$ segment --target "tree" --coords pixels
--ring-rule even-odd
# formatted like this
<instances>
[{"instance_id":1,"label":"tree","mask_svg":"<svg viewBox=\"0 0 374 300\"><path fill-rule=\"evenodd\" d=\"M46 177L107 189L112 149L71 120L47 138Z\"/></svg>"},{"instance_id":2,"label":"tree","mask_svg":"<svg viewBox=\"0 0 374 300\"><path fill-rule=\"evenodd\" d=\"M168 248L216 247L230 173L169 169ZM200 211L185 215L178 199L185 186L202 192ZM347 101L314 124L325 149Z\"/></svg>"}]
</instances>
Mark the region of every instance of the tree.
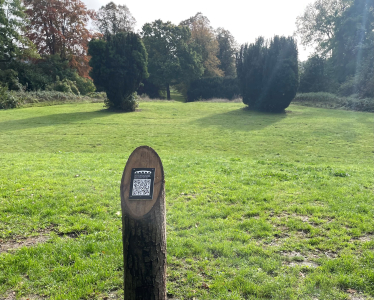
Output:
<instances>
[{"instance_id":1,"label":"tree","mask_svg":"<svg viewBox=\"0 0 374 300\"><path fill-rule=\"evenodd\" d=\"M219 44L215 36L214 30L210 25L210 20L199 12L194 16L186 20L181 22L180 25L188 27L191 31L191 43L195 48L197 52L201 55L204 68L204 77L213 77L217 76L220 77L224 75L224 72L219 68L220 62L217 56L219 49Z\"/></svg>"},{"instance_id":2,"label":"tree","mask_svg":"<svg viewBox=\"0 0 374 300\"><path fill-rule=\"evenodd\" d=\"M103 6L99 9L97 13L97 17L95 21L96 26L101 34L105 36L109 34L115 34L121 32L125 32L134 31L134 27L136 23L135 19L130 12L130 11L126 5L117 5L113 2L109 2L107 5Z\"/></svg>"},{"instance_id":3,"label":"tree","mask_svg":"<svg viewBox=\"0 0 374 300\"><path fill-rule=\"evenodd\" d=\"M108 35L107 41L96 39L90 41L89 45L88 54L91 55L90 65L92 68L90 75L93 79L95 84L103 87L107 94L109 101L106 103L108 107L125 111L134 111L136 107L135 95L134 94L142 80L148 76L147 67L147 53L139 35L131 33L119 33L115 35Z\"/></svg>"},{"instance_id":4,"label":"tree","mask_svg":"<svg viewBox=\"0 0 374 300\"><path fill-rule=\"evenodd\" d=\"M303 64L302 71L300 75L300 79L299 92L304 93L326 91L326 84L328 79L325 73L325 68L326 60L322 57L318 55L314 55L309 57L307 61Z\"/></svg>"},{"instance_id":5,"label":"tree","mask_svg":"<svg viewBox=\"0 0 374 300\"><path fill-rule=\"evenodd\" d=\"M295 97L298 86L298 54L296 42L292 37L282 37L276 36L266 43L263 38L259 38L254 44L246 45L242 46L237 58L237 72L244 103L248 105L250 108L262 111L275 112L280 112L287 108L294 97Z\"/></svg>"},{"instance_id":6,"label":"tree","mask_svg":"<svg viewBox=\"0 0 374 300\"><path fill-rule=\"evenodd\" d=\"M296 23L297 29L296 33L300 36L302 45L307 46L315 46L317 53L326 53L332 49L331 42L335 34L334 30L337 19L349 6L353 0L318 0L308 5L303 15L298 17Z\"/></svg>"},{"instance_id":7,"label":"tree","mask_svg":"<svg viewBox=\"0 0 374 300\"><path fill-rule=\"evenodd\" d=\"M23 34L25 31L25 25L24 21L25 15L21 0L0 0L0 63L10 62L14 57L21 56L36 57L35 52L35 47Z\"/></svg>"},{"instance_id":8,"label":"tree","mask_svg":"<svg viewBox=\"0 0 374 300\"><path fill-rule=\"evenodd\" d=\"M218 42L219 50L217 54L217 58L219 59L220 63L218 67L223 71L225 76L235 76L236 74L235 64L236 42L232 35L229 31L219 27L216 31L216 38Z\"/></svg>"},{"instance_id":9,"label":"tree","mask_svg":"<svg viewBox=\"0 0 374 300\"><path fill-rule=\"evenodd\" d=\"M363 67L363 63L369 55L371 55L374 51L374 2L365 0L355 0L342 14L337 20L334 29L334 37L331 42L333 51L332 55L336 68L336 74L339 82L344 82L348 77L357 75Z\"/></svg>"},{"instance_id":10,"label":"tree","mask_svg":"<svg viewBox=\"0 0 374 300\"><path fill-rule=\"evenodd\" d=\"M160 20L157 20L152 23L146 23L142 29L142 37L149 56L149 63L148 68L150 75L149 80L156 85L161 87L165 87L167 92L167 99L170 99L170 85L183 82L186 83L201 76L203 72L203 67L201 62L201 58L194 50L192 46L188 44L191 34L189 28L182 26L176 26L169 22L164 23Z\"/></svg>"},{"instance_id":11,"label":"tree","mask_svg":"<svg viewBox=\"0 0 374 300\"><path fill-rule=\"evenodd\" d=\"M249 44L242 45L240 50L236 58L237 74L239 81L239 85L243 101L249 108L254 109L258 100L261 96L263 85L263 69L265 61L266 51L266 45L265 41L263 37L259 37L253 44Z\"/></svg>"},{"instance_id":12,"label":"tree","mask_svg":"<svg viewBox=\"0 0 374 300\"><path fill-rule=\"evenodd\" d=\"M373 84L374 78L373 69L374 61L374 2L366 0L319 0L308 7L303 16L298 18L298 33L301 35L303 44L317 44L316 52L321 54L327 58L325 64L328 68L329 73L329 83L324 85L329 87L329 90L345 96L356 94L362 97L367 97L374 94ZM301 82L303 88L305 82Z\"/></svg>"},{"instance_id":13,"label":"tree","mask_svg":"<svg viewBox=\"0 0 374 300\"><path fill-rule=\"evenodd\" d=\"M87 53L87 46L88 42L92 36L87 27L89 20L94 18L94 11L88 10L81 0L24 0L26 7L26 12L29 22L27 26L27 35L31 41L33 41L41 55L51 55L58 54L62 60L68 60L71 66L78 70L79 75L87 77L89 69Z\"/></svg>"}]
</instances>

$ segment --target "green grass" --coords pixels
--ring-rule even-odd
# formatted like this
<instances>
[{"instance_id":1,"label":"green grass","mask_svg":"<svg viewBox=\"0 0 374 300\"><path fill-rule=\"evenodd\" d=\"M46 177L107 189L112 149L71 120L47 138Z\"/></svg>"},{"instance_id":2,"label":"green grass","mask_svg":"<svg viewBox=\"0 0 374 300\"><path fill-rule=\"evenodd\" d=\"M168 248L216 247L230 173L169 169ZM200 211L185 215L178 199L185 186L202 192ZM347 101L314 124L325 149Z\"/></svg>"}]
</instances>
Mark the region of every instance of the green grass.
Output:
<instances>
[{"instance_id":1,"label":"green grass","mask_svg":"<svg viewBox=\"0 0 374 300\"><path fill-rule=\"evenodd\" d=\"M349 299L348 289L357 291L363 299L372 299L374 295L374 279L373 114L321 109L291 105L285 114L276 115L247 111L241 103L185 103L165 101L140 102L139 111L132 113L114 113L103 110L102 104L71 104L0 111L0 245L42 234L50 237L48 242L0 253L0 299L12 291L19 298L37 295L52 299L101 299L112 293L122 295L122 251L119 185L128 156L139 145L149 145L157 151L163 162L166 180L168 267L168 296L178 299Z\"/></svg>"},{"instance_id":2,"label":"green grass","mask_svg":"<svg viewBox=\"0 0 374 300\"><path fill-rule=\"evenodd\" d=\"M186 100L183 95L176 90L175 89L171 89L170 92L171 96L171 100L174 100L180 102L186 102Z\"/></svg>"}]
</instances>

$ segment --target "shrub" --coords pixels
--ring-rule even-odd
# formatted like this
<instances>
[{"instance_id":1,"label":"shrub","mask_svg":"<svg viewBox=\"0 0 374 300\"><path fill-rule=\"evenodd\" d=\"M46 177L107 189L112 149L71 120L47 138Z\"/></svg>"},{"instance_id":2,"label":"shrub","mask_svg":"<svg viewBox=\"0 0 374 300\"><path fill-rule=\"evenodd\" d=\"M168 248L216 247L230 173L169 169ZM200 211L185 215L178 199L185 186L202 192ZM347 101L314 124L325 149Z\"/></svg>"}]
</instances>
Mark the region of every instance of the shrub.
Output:
<instances>
[{"instance_id":1,"label":"shrub","mask_svg":"<svg viewBox=\"0 0 374 300\"><path fill-rule=\"evenodd\" d=\"M267 42L262 38L258 38L254 44L247 45L243 45L237 57L237 73L243 102L253 109L272 112L280 112L287 108L294 97L295 97L298 86L298 73L297 46L295 40L291 37L282 37L276 36Z\"/></svg>"},{"instance_id":2,"label":"shrub","mask_svg":"<svg viewBox=\"0 0 374 300\"><path fill-rule=\"evenodd\" d=\"M65 93L73 93L77 95L79 95L80 94L75 82L65 78L66 79L64 79L60 81L58 75L56 81L48 85L47 85L45 89L48 91L57 91Z\"/></svg>"},{"instance_id":3,"label":"shrub","mask_svg":"<svg viewBox=\"0 0 374 300\"><path fill-rule=\"evenodd\" d=\"M237 78L229 77L212 77L208 78L203 78L193 81L190 85L187 91L187 100L191 102L196 100L203 99L222 98L231 100L237 98L240 94L238 82Z\"/></svg>"},{"instance_id":4,"label":"shrub","mask_svg":"<svg viewBox=\"0 0 374 300\"><path fill-rule=\"evenodd\" d=\"M19 80L20 84L26 87L27 91L45 90L70 91L68 87L60 82L55 84L56 81L63 81L66 79L74 82L74 86L70 83L68 83L72 92L77 93L76 88L78 89L80 94L83 95L95 91L95 87L91 79L80 77L75 69L71 68L66 60L62 60L58 55L49 55L42 59L31 61L13 61L7 65L8 71L6 72L13 71L12 77L15 84L12 85L8 84L8 88L11 90L18 90L17 85ZM0 81L4 82L2 74L5 71L0 71Z\"/></svg>"},{"instance_id":5,"label":"shrub","mask_svg":"<svg viewBox=\"0 0 374 300\"><path fill-rule=\"evenodd\" d=\"M344 97L335 95L330 93L322 92L316 93L305 93L297 94L294 100L297 104L308 106L325 108L338 109L352 110L357 111L374 112L374 98L366 98L362 99L354 97Z\"/></svg>"},{"instance_id":6,"label":"shrub","mask_svg":"<svg viewBox=\"0 0 374 300\"><path fill-rule=\"evenodd\" d=\"M20 104L17 100L12 94L8 92L8 90L5 86L1 86L0 84L0 109L7 109L16 108L20 106Z\"/></svg>"},{"instance_id":7,"label":"shrub","mask_svg":"<svg viewBox=\"0 0 374 300\"><path fill-rule=\"evenodd\" d=\"M76 75L74 79L75 83L75 85L79 91L80 94L82 95L86 95L90 93L95 92L96 88L92 80L88 78L84 78L80 76L76 73Z\"/></svg>"},{"instance_id":8,"label":"shrub","mask_svg":"<svg viewBox=\"0 0 374 300\"><path fill-rule=\"evenodd\" d=\"M105 101L105 100L107 97L106 93L104 92L92 92L90 93L89 93L86 95L85 96L95 99L101 99Z\"/></svg>"}]
</instances>

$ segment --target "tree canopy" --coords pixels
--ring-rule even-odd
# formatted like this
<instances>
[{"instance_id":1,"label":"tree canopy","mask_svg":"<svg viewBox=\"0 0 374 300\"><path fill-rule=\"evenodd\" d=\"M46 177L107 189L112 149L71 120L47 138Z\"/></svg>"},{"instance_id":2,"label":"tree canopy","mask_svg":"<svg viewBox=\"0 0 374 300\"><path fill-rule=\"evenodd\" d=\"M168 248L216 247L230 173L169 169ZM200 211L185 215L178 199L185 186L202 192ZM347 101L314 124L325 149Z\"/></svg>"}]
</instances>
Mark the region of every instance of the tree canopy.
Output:
<instances>
[{"instance_id":1,"label":"tree canopy","mask_svg":"<svg viewBox=\"0 0 374 300\"><path fill-rule=\"evenodd\" d=\"M71 66L75 68L81 76L88 76L89 66L88 67L87 45L92 35L87 28L87 24L89 20L94 18L94 11L87 9L84 3L80 0L24 0L26 7L26 12L29 22L27 26L27 36L36 46L40 55L51 55L58 54L64 60L69 60Z\"/></svg>"},{"instance_id":2,"label":"tree canopy","mask_svg":"<svg viewBox=\"0 0 374 300\"><path fill-rule=\"evenodd\" d=\"M316 2L308 6L304 14L297 21L298 29L297 33L301 36L301 40L304 45L316 44L316 51L321 57L317 60L315 55L310 58L305 66L304 71L301 75L302 82L301 89L307 88L305 84L313 78L315 85L311 85L305 90L315 89L322 84L316 84L318 82L325 82L324 88L331 92L338 93L345 96L353 94L363 97L374 97L374 53L374 2L366 0L317 0ZM321 72L322 66L325 71ZM319 78L315 77L319 74Z\"/></svg>"},{"instance_id":3,"label":"tree canopy","mask_svg":"<svg viewBox=\"0 0 374 300\"><path fill-rule=\"evenodd\" d=\"M199 12L194 16L188 19L181 22L180 25L185 26L189 28L191 32L191 39L190 43L193 45L197 52L201 55L204 68L203 77L213 77L217 76L220 77L224 75L224 72L219 68L220 62L217 56L219 49L219 44L216 38L214 30L211 26L208 18Z\"/></svg>"},{"instance_id":4,"label":"tree canopy","mask_svg":"<svg viewBox=\"0 0 374 300\"><path fill-rule=\"evenodd\" d=\"M0 62L9 62L13 58L22 55L34 57L36 56L34 45L24 36L25 30L25 24L24 20L25 16L24 9L21 0L0 0Z\"/></svg>"},{"instance_id":5,"label":"tree canopy","mask_svg":"<svg viewBox=\"0 0 374 300\"><path fill-rule=\"evenodd\" d=\"M229 31L225 29L220 27L215 31L217 41L218 41L219 50L217 54L217 58L219 59L220 63L218 66L224 73L225 76L236 76L235 59L235 54L237 50L236 47L237 47L235 39Z\"/></svg>"},{"instance_id":6,"label":"tree canopy","mask_svg":"<svg viewBox=\"0 0 374 300\"><path fill-rule=\"evenodd\" d=\"M297 27L296 33L300 36L302 45L307 46L314 46L317 53L325 53L332 49L332 40L335 34L335 27L337 20L349 6L353 0L316 0L316 1L308 5L303 15L297 17L296 25Z\"/></svg>"},{"instance_id":7,"label":"tree canopy","mask_svg":"<svg viewBox=\"0 0 374 300\"><path fill-rule=\"evenodd\" d=\"M134 31L134 27L136 23L135 19L126 5L117 5L113 2L109 2L109 3L102 7L98 10L97 15L95 22L96 26L100 33L106 36L109 34L115 34L121 32L125 32Z\"/></svg>"},{"instance_id":8,"label":"tree canopy","mask_svg":"<svg viewBox=\"0 0 374 300\"><path fill-rule=\"evenodd\" d=\"M188 42L191 36L190 28L183 26L177 26L169 22L164 23L160 20L157 20L152 23L146 23L142 29L142 35L145 46L148 53L149 61L148 68L150 76L149 80L153 83L159 86L165 87L167 92L167 99L170 99L170 85L183 82L187 82L200 77L203 72L203 66L201 62L201 58L198 54Z\"/></svg>"}]
</instances>

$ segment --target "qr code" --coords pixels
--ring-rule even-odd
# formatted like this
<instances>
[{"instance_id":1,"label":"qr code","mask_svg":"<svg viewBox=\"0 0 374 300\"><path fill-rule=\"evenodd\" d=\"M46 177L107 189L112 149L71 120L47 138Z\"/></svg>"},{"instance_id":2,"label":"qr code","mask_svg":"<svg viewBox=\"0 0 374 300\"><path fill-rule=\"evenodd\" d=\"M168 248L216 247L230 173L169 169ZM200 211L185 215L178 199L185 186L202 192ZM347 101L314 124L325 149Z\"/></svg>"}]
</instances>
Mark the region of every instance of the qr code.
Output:
<instances>
[{"instance_id":1,"label":"qr code","mask_svg":"<svg viewBox=\"0 0 374 300\"><path fill-rule=\"evenodd\" d=\"M133 181L132 196L150 196L151 190L151 179L134 179Z\"/></svg>"}]
</instances>

